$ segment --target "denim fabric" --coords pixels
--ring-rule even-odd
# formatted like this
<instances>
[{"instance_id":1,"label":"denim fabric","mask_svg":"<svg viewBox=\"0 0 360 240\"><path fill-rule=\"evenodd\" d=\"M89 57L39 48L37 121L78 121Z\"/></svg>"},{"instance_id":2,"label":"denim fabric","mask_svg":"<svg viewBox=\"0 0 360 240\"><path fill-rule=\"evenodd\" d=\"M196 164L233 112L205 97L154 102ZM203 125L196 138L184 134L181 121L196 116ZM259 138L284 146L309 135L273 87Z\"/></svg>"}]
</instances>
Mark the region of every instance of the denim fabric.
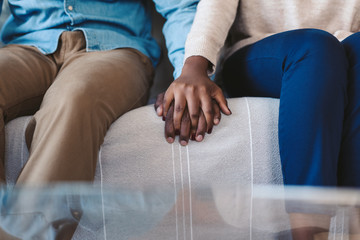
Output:
<instances>
[{"instance_id":1,"label":"denim fabric","mask_svg":"<svg viewBox=\"0 0 360 240\"><path fill-rule=\"evenodd\" d=\"M360 178L357 174L360 170L360 154L358 146L360 142L360 82L359 67L360 49L358 45L359 35L349 37L342 44L330 34L324 31L313 29L300 29L281 33L271 36L237 51L225 62L223 70L224 83L230 96L256 96L280 98L279 119L279 139L280 155L285 184L292 185L337 186L335 185L360 186ZM340 150L342 154L339 159Z\"/></svg>"},{"instance_id":2,"label":"denim fabric","mask_svg":"<svg viewBox=\"0 0 360 240\"><path fill-rule=\"evenodd\" d=\"M7 0L12 14L2 28L1 39L5 44L22 44L36 46L42 53L47 54L55 52L59 37L63 31L71 31L80 30L84 32L87 44L87 51L108 50L118 48L134 48L140 51L150 58L155 66L160 58L160 49L156 42L151 35L151 29L150 2L145 0L44 0L40 1L34 0ZM179 75L183 64L184 46L187 34L190 29L198 0L154 0L157 10L168 20L164 28L164 34L166 38L169 50L169 57L175 68L175 76ZM0 0L1 5L4 0Z\"/></svg>"}]
</instances>

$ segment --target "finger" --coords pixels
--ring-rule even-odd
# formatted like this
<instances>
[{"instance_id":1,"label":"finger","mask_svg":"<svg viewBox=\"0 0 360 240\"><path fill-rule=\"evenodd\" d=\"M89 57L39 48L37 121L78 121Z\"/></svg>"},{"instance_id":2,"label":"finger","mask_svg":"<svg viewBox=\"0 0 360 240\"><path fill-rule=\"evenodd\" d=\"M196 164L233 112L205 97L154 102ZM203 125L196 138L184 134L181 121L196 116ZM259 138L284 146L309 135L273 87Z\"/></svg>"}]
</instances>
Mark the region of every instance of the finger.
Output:
<instances>
[{"instance_id":1,"label":"finger","mask_svg":"<svg viewBox=\"0 0 360 240\"><path fill-rule=\"evenodd\" d=\"M222 112L227 115L231 115L232 113L228 106L227 100L223 94L222 90L218 87L217 87L212 96L213 99L215 99L219 106Z\"/></svg>"},{"instance_id":2,"label":"finger","mask_svg":"<svg viewBox=\"0 0 360 240\"><path fill-rule=\"evenodd\" d=\"M198 125L196 133L196 138L195 136L196 141L201 142L204 138L207 128L205 116L203 112L201 111L200 110Z\"/></svg>"},{"instance_id":3,"label":"finger","mask_svg":"<svg viewBox=\"0 0 360 240\"><path fill-rule=\"evenodd\" d=\"M175 131L178 132L180 129L182 118L184 111L186 107L186 100L183 94L181 93L177 93L175 96L174 106L174 110L173 119Z\"/></svg>"},{"instance_id":4,"label":"finger","mask_svg":"<svg viewBox=\"0 0 360 240\"><path fill-rule=\"evenodd\" d=\"M203 112L205 116L207 127L207 132L210 133L211 133L213 125L214 114L212 101L210 97L204 96L201 100L201 107Z\"/></svg>"},{"instance_id":5,"label":"finger","mask_svg":"<svg viewBox=\"0 0 360 240\"><path fill-rule=\"evenodd\" d=\"M212 102L213 106L214 116L214 122L213 120L214 125L218 125L219 124L221 119L221 115L220 108L218 104L214 99Z\"/></svg>"},{"instance_id":6,"label":"finger","mask_svg":"<svg viewBox=\"0 0 360 240\"><path fill-rule=\"evenodd\" d=\"M190 127L191 125L190 120L190 116L188 110L186 109L183 114L182 116L181 123L180 134L179 139L180 143L182 146L186 146L188 143L190 136Z\"/></svg>"},{"instance_id":7,"label":"finger","mask_svg":"<svg viewBox=\"0 0 360 240\"><path fill-rule=\"evenodd\" d=\"M175 130L173 124L173 115L174 107L175 106L171 105L168 112L167 116L165 118L165 138L168 143L173 143L175 138Z\"/></svg>"},{"instance_id":8,"label":"finger","mask_svg":"<svg viewBox=\"0 0 360 240\"><path fill-rule=\"evenodd\" d=\"M174 96L173 92L171 88L167 88L169 89L165 92L163 99L163 114L161 114L165 117L167 116L170 106L173 102L174 100Z\"/></svg>"},{"instance_id":9,"label":"finger","mask_svg":"<svg viewBox=\"0 0 360 240\"><path fill-rule=\"evenodd\" d=\"M191 136L192 134L195 139L195 135L198 124L200 108L200 105L198 97L194 97L194 95L192 95L188 97L187 102L187 106L190 118L191 124L191 128L190 130Z\"/></svg>"},{"instance_id":10,"label":"finger","mask_svg":"<svg viewBox=\"0 0 360 240\"><path fill-rule=\"evenodd\" d=\"M165 93L164 92L159 94L158 93L156 101L154 105L155 110L158 116L162 116L163 114L163 105L164 97Z\"/></svg>"}]
</instances>

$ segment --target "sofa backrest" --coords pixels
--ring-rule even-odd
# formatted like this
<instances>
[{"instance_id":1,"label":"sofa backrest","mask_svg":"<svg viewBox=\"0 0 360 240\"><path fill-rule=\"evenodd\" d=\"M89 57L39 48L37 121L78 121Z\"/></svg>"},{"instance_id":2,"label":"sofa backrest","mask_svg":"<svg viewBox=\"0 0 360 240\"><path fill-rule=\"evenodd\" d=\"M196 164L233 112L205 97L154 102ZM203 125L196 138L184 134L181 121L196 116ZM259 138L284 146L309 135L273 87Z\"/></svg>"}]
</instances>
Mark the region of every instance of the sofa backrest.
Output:
<instances>
[{"instance_id":1,"label":"sofa backrest","mask_svg":"<svg viewBox=\"0 0 360 240\"><path fill-rule=\"evenodd\" d=\"M158 93L165 91L173 79L173 68L168 58L168 53L165 45L165 41L164 37L162 33L162 27L165 21L165 20L155 9L153 4L152 12L152 16L153 26L152 33L154 37L160 46L162 50L161 59L159 65L157 66L153 85L150 92L150 96L149 103L153 103L155 100Z\"/></svg>"}]
</instances>

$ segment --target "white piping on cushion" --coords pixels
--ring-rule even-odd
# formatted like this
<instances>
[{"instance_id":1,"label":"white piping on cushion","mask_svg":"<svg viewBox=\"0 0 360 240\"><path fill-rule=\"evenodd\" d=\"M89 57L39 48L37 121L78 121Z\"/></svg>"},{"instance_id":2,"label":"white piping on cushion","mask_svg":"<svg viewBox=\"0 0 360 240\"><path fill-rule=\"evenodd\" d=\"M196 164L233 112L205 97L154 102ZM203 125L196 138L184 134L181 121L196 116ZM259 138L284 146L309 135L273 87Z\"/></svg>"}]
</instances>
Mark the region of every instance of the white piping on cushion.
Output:
<instances>
[{"instance_id":1,"label":"white piping on cushion","mask_svg":"<svg viewBox=\"0 0 360 240\"><path fill-rule=\"evenodd\" d=\"M190 239L193 240L193 232L192 215L192 201L191 190L192 192L191 184L190 167L190 166L189 149L187 144L186 148L187 154L188 173L189 189L189 200L190 216Z\"/></svg>"},{"instance_id":2,"label":"white piping on cushion","mask_svg":"<svg viewBox=\"0 0 360 240\"><path fill-rule=\"evenodd\" d=\"M182 196L183 218L183 227L184 235L184 239L186 239L186 235L185 218L185 198L184 183L183 174L182 157L181 150L181 146L179 143L179 153L180 169L181 180Z\"/></svg>"},{"instance_id":3,"label":"white piping on cushion","mask_svg":"<svg viewBox=\"0 0 360 240\"><path fill-rule=\"evenodd\" d=\"M246 103L247 107L248 115L249 127L249 131L250 149L250 155L251 167L250 171L251 175L251 190L250 209L250 215L249 219L250 223L250 240L252 239L252 231L253 213L253 186L254 182L253 169L253 146L252 135L251 120L251 116L250 109L249 105L248 98L245 98Z\"/></svg>"},{"instance_id":4,"label":"white piping on cushion","mask_svg":"<svg viewBox=\"0 0 360 240\"><path fill-rule=\"evenodd\" d=\"M176 229L176 240L178 240L179 233L178 232L178 219L177 202L177 195L176 180L175 163L174 148L174 144L175 143L171 144L172 154L173 170L174 189L174 195L175 209L175 213Z\"/></svg>"},{"instance_id":5,"label":"white piping on cushion","mask_svg":"<svg viewBox=\"0 0 360 240\"><path fill-rule=\"evenodd\" d=\"M342 215L342 229L341 236L341 240L343 240L344 236L344 228L345 216L345 212L343 208ZM335 237L335 234L334 235Z\"/></svg>"},{"instance_id":6,"label":"white piping on cushion","mask_svg":"<svg viewBox=\"0 0 360 240\"><path fill-rule=\"evenodd\" d=\"M335 217L333 219L333 224L331 225L335 226L335 230L332 232L336 233L337 231L337 215L335 215ZM332 239L335 240L335 235L337 234L333 234L333 235Z\"/></svg>"}]
</instances>

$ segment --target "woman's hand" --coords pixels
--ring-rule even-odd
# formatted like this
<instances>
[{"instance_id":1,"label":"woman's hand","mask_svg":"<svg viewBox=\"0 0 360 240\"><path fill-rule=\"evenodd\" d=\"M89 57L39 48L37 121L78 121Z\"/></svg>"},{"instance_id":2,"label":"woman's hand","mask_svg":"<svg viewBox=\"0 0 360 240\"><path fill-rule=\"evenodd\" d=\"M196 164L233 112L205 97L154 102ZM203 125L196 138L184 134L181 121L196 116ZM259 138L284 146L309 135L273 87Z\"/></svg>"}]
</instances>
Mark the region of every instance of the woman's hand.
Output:
<instances>
[{"instance_id":1,"label":"woman's hand","mask_svg":"<svg viewBox=\"0 0 360 240\"><path fill-rule=\"evenodd\" d=\"M155 107L158 115L167 118L170 110L172 116L174 132L176 133L180 133L182 122L187 113L190 120L190 136L200 140L201 137L198 133L198 123L203 114L206 125L206 132L211 132L214 124L217 125L220 121L220 114L216 114L220 110L225 114L230 116L231 112L227 105L227 102L220 88L212 81L208 77L207 72L209 65L208 60L200 56L194 56L187 59L184 65L181 76L172 83L164 94L162 104L157 101ZM173 109L169 108L173 105Z\"/></svg>"},{"instance_id":2,"label":"woman's hand","mask_svg":"<svg viewBox=\"0 0 360 240\"><path fill-rule=\"evenodd\" d=\"M204 114L201 110L200 114L197 129L195 135L193 133L190 137L190 129L191 125L189 113L186 107L181 122L180 132L175 133L174 125L173 122L174 104L172 103L169 108L167 116L162 118L165 122L165 137L168 143L173 143L175 139L175 135L179 135L179 140L180 144L184 146L188 143L189 139L194 140L201 142L204 138L206 131L207 127ZM164 94L166 93L162 93L158 95L155 105L155 109L156 111L159 107L162 108L164 99ZM220 121L221 116L220 109L216 102L213 100L214 115L214 119L219 119ZM211 134L211 130L207 133Z\"/></svg>"}]
</instances>

